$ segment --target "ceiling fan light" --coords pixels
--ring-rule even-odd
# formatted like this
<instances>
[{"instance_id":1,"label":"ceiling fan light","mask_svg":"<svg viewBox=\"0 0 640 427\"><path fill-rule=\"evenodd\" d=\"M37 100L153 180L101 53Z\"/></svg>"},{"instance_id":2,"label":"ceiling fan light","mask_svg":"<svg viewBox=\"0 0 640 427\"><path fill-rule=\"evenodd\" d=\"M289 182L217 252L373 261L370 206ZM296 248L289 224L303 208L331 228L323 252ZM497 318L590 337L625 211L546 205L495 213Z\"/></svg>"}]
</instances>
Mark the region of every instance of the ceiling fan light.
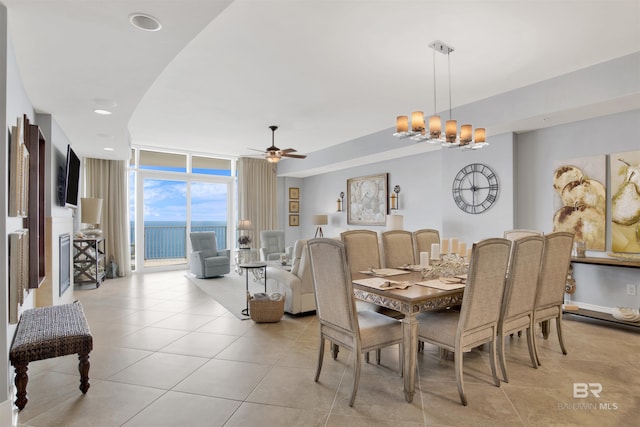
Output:
<instances>
[{"instance_id":1,"label":"ceiling fan light","mask_svg":"<svg viewBox=\"0 0 640 427\"><path fill-rule=\"evenodd\" d=\"M279 162L281 157L276 153L274 152L270 152L265 156L266 160L270 163L277 163Z\"/></svg>"}]
</instances>

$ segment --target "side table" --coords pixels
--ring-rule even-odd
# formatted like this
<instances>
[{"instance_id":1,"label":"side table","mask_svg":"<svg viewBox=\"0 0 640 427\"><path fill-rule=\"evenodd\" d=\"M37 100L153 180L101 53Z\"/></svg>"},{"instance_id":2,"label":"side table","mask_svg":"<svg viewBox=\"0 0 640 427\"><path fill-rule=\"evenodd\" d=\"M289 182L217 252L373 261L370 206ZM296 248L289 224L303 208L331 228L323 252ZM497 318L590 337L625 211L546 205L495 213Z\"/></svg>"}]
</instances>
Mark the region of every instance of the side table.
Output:
<instances>
[{"instance_id":1,"label":"side table","mask_svg":"<svg viewBox=\"0 0 640 427\"><path fill-rule=\"evenodd\" d=\"M235 270L239 275L243 275L243 271L240 267L240 264L245 264L259 261L258 257L258 253L257 249L251 248L236 248L235 251Z\"/></svg>"},{"instance_id":2,"label":"side table","mask_svg":"<svg viewBox=\"0 0 640 427\"><path fill-rule=\"evenodd\" d=\"M80 284L85 283L94 283L97 289L103 281L106 275L106 270L105 241L103 237L98 237L94 238L77 238L73 240L74 252L73 258L74 270L74 283Z\"/></svg>"},{"instance_id":3,"label":"side table","mask_svg":"<svg viewBox=\"0 0 640 427\"><path fill-rule=\"evenodd\" d=\"M248 263L239 264L238 267L244 270L246 270L245 275L246 290L245 295L247 296L246 301L246 308L241 311L242 315L249 316L249 308L248 295L249 291L248 287L249 279L249 270L255 273L258 272L262 273L264 280L264 284L265 294L267 291L267 263L263 262L252 262Z\"/></svg>"}]
</instances>

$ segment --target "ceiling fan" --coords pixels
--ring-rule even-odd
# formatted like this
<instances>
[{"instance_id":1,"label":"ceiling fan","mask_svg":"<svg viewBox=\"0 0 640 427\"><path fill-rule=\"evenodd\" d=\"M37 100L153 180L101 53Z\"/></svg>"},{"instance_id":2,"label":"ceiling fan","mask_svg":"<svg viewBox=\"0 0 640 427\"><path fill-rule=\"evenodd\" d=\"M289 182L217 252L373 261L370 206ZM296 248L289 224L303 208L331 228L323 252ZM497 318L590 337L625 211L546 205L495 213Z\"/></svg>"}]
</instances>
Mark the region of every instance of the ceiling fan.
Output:
<instances>
[{"instance_id":1,"label":"ceiling fan","mask_svg":"<svg viewBox=\"0 0 640 427\"><path fill-rule=\"evenodd\" d=\"M275 138L275 132L278 127L273 125L268 127L272 130L272 145L264 150L259 150L253 149L251 150L263 152L267 161L271 163L277 163L283 157L295 158L302 159L306 158L306 155L296 154L291 154L298 151L292 148L283 149L282 150L275 146L274 140Z\"/></svg>"}]
</instances>

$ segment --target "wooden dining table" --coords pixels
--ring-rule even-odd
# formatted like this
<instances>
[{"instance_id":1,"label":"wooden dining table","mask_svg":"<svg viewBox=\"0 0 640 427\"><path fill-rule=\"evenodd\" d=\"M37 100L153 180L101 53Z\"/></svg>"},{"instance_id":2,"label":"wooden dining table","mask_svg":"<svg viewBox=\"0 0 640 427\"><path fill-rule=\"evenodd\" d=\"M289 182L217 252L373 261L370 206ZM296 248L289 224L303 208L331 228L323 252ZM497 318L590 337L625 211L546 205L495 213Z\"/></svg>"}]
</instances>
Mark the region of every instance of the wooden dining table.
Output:
<instances>
[{"instance_id":1,"label":"wooden dining table","mask_svg":"<svg viewBox=\"0 0 640 427\"><path fill-rule=\"evenodd\" d=\"M461 304L464 288L449 290L443 290L414 284L425 280L419 271L407 271L406 274L390 276L385 278L393 281L414 283L409 287L405 289L378 289L353 282L355 298L383 307L395 310L403 314L404 318L402 320L404 353L403 368L404 388L405 398L407 402L411 403L415 392L416 370L416 360L418 348L418 323L416 316L419 312L437 310ZM371 274L356 273L352 275L352 281L371 278Z\"/></svg>"}]
</instances>

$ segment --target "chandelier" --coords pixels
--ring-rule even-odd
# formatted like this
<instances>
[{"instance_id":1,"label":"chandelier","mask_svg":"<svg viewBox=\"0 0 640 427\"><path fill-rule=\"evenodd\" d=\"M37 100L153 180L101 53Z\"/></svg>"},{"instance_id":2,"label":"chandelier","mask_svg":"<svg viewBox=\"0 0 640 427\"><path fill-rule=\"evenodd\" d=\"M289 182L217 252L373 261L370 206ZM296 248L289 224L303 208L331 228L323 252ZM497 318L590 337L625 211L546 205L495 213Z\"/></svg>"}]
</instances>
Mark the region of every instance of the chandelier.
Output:
<instances>
[{"instance_id":1,"label":"chandelier","mask_svg":"<svg viewBox=\"0 0 640 427\"><path fill-rule=\"evenodd\" d=\"M443 42L439 41L435 41L429 44L433 51L434 114L428 120L429 128L427 131L426 127L424 113L421 111L414 111L411 115L411 130L409 130L409 116L398 116L396 122L396 132L392 135L398 138L409 138L420 143L424 141L434 144L440 144L444 147L452 148L457 147L464 149L478 149L490 145L485 141L485 128L477 128L472 132L472 124L463 124L460 129L460 133L458 136L457 127L457 121L452 119L451 114L451 87L450 54L454 49ZM449 120L446 121L444 136L442 133L442 121L440 117L437 113L436 102L436 87L435 54L436 51L447 55L449 80Z\"/></svg>"}]
</instances>

